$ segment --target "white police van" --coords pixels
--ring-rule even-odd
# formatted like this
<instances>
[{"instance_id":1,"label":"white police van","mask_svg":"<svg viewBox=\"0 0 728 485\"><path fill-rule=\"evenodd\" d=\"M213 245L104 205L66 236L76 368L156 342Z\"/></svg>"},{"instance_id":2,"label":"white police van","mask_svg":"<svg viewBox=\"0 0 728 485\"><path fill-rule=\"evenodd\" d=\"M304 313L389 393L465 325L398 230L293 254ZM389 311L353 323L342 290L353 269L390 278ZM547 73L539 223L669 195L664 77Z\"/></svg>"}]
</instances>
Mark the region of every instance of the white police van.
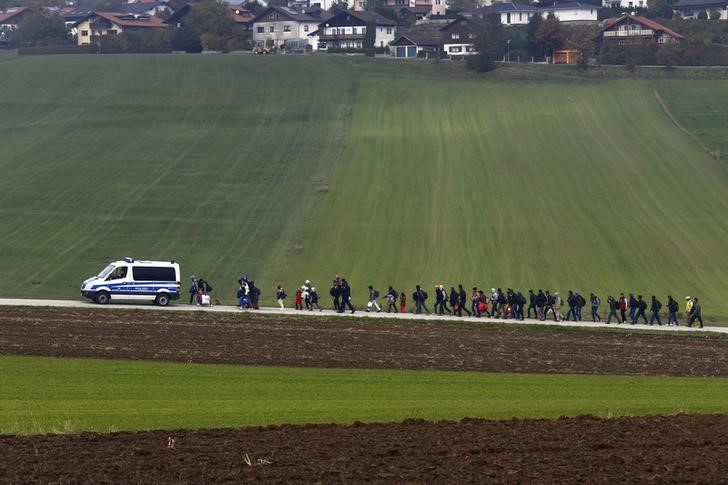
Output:
<instances>
[{"instance_id":1,"label":"white police van","mask_svg":"<svg viewBox=\"0 0 728 485\"><path fill-rule=\"evenodd\" d=\"M127 257L123 260L110 263L103 271L96 276L85 280L82 284L81 295L100 304L105 304L112 300L132 300L151 301L160 306L166 306L170 301L179 299L181 285L179 264L174 261L167 262L135 260Z\"/></svg>"}]
</instances>

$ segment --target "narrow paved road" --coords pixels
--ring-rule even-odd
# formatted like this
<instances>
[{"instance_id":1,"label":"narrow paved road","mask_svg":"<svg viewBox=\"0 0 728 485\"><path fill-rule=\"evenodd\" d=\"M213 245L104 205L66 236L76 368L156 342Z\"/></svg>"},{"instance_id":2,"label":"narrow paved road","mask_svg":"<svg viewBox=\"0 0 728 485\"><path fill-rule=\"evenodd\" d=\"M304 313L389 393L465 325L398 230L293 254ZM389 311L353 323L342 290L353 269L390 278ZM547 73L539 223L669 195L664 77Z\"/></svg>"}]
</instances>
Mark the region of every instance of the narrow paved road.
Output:
<instances>
[{"instance_id":1,"label":"narrow paved road","mask_svg":"<svg viewBox=\"0 0 728 485\"><path fill-rule=\"evenodd\" d=\"M217 306L205 307L176 303L163 308L149 304L117 303L105 305L99 305L89 301L75 300L12 299L0 299L0 306L53 307L76 308L111 309L137 309L153 311L188 311L242 313L248 311L264 314L322 316L330 317L337 314L330 310L318 311L298 311L290 308L282 309L275 307L263 307L259 310L241 310L233 306ZM365 318L369 317L437 321L435 320L498 323L505 323L517 325L548 325L566 327L605 328L609 327L626 329L653 330L679 332L693 332L698 331L728 334L728 327L686 327L682 321L679 327L638 324L634 325L625 324L619 325L615 324L595 323L589 321L571 322L554 322L553 320L541 321L534 319L527 319L523 321L488 318L442 316L432 315L418 315L410 313L395 313L358 311L353 314L347 312L341 316Z\"/></svg>"}]
</instances>

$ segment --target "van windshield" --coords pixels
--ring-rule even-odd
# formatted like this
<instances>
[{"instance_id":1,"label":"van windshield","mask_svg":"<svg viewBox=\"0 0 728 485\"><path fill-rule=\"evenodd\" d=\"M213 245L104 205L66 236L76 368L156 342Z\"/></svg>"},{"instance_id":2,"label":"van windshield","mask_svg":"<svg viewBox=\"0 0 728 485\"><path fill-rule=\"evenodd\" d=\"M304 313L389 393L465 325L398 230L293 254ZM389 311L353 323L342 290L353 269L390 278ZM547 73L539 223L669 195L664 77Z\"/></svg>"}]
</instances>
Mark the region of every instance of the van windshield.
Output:
<instances>
[{"instance_id":1,"label":"van windshield","mask_svg":"<svg viewBox=\"0 0 728 485\"><path fill-rule=\"evenodd\" d=\"M110 264L96 276L99 278L104 278L110 273L114 270L115 266L112 264Z\"/></svg>"}]
</instances>

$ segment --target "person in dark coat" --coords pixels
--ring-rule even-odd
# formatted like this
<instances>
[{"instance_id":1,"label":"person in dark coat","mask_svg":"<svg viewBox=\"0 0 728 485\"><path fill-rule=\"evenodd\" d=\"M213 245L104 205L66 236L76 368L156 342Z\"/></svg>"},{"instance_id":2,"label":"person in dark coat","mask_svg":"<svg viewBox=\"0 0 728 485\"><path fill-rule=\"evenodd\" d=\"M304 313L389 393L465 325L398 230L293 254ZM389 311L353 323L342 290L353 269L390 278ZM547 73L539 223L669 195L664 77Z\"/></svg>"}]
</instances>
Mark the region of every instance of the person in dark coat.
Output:
<instances>
[{"instance_id":1,"label":"person in dark coat","mask_svg":"<svg viewBox=\"0 0 728 485\"><path fill-rule=\"evenodd\" d=\"M551 295L548 289L545 294L546 298L546 305L544 311L544 321L548 316L550 310L553 315L554 321L558 323L558 316L556 311L554 307L556 300L555 296Z\"/></svg>"},{"instance_id":2,"label":"person in dark coat","mask_svg":"<svg viewBox=\"0 0 728 485\"><path fill-rule=\"evenodd\" d=\"M355 309L351 302L351 289L346 279L341 279L341 301L339 309L339 313L344 313L346 306L350 309L352 314L355 313Z\"/></svg>"},{"instance_id":3,"label":"person in dark coat","mask_svg":"<svg viewBox=\"0 0 728 485\"><path fill-rule=\"evenodd\" d=\"M516 308L516 318L519 320L524 320L524 307L526 303L526 298L519 290L516 296L517 301Z\"/></svg>"},{"instance_id":4,"label":"person in dark coat","mask_svg":"<svg viewBox=\"0 0 728 485\"><path fill-rule=\"evenodd\" d=\"M546 295L543 293L542 289L539 289L536 298L536 304L538 317L541 321L545 320L545 310L547 299Z\"/></svg>"},{"instance_id":5,"label":"person in dark coat","mask_svg":"<svg viewBox=\"0 0 728 485\"><path fill-rule=\"evenodd\" d=\"M565 321L569 321L570 317L576 322L576 311L575 309L576 305L575 296L572 290L568 290L567 303L569 308L565 317Z\"/></svg>"},{"instance_id":6,"label":"person in dark coat","mask_svg":"<svg viewBox=\"0 0 728 485\"><path fill-rule=\"evenodd\" d=\"M662 305L662 303L653 295L651 298L651 318L649 324L652 325L656 321L661 327L660 312Z\"/></svg>"},{"instance_id":7,"label":"person in dark coat","mask_svg":"<svg viewBox=\"0 0 728 485\"><path fill-rule=\"evenodd\" d=\"M461 314L464 310L468 315L468 316L472 316L471 312L467 308L466 304L467 300L467 296L462 284L458 285L459 292L458 290L459 301L461 308Z\"/></svg>"},{"instance_id":8,"label":"person in dark coat","mask_svg":"<svg viewBox=\"0 0 728 485\"><path fill-rule=\"evenodd\" d=\"M632 319L632 324L636 324L641 316L643 319L645 324L649 324L646 317L645 312L647 308L647 303L643 300L642 295L638 295L635 306L636 312L633 321Z\"/></svg>"},{"instance_id":9,"label":"person in dark coat","mask_svg":"<svg viewBox=\"0 0 728 485\"><path fill-rule=\"evenodd\" d=\"M537 311L536 300L536 294L535 294L533 289L529 289L529 305L527 311L527 315L530 319L531 317L531 312L533 309L534 317L532 318L536 318L539 316Z\"/></svg>"},{"instance_id":10,"label":"person in dark coat","mask_svg":"<svg viewBox=\"0 0 728 485\"><path fill-rule=\"evenodd\" d=\"M191 278L191 285L189 291L190 296L189 300L189 304L191 305L195 302L197 294L200 288L199 287L198 279L195 275L191 275L190 280Z\"/></svg>"},{"instance_id":11,"label":"person in dark coat","mask_svg":"<svg viewBox=\"0 0 728 485\"><path fill-rule=\"evenodd\" d=\"M698 319L700 323L700 328L703 328L702 310L701 306L697 297L693 298L693 304L687 326L691 327L695 319Z\"/></svg>"},{"instance_id":12,"label":"person in dark coat","mask_svg":"<svg viewBox=\"0 0 728 485\"><path fill-rule=\"evenodd\" d=\"M629 293L628 305L629 309L629 315L630 321L635 322L635 315L637 311L638 307L638 300L636 299L635 298L633 293Z\"/></svg>"},{"instance_id":13,"label":"person in dark coat","mask_svg":"<svg viewBox=\"0 0 728 485\"><path fill-rule=\"evenodd\" d=\"M679 309L679 305L677 301L673 299L672 295L668 295L668 320L667 325L669 326L673 325L678 326L677 316Z\"/></svg>"},{"instance_id":14,"label":"person in dark coat","mask_svg":"<svg viewBox=\"0 0 728 485\"><path fill-rule=\"evenodd\" d=\"M481 317L480 307L480 303L481 293L479 293L477 287L473 287L471 295L471 306L472 312L477 318Z\"/></svg>"},{"instance_id":15,"label":"person in dark coat","mask_svg":"<svg viewBox=\"0 0 728 485\"><path fill-rule=\"evenodd\" d=\"M612 317L616 318L617 324L621 323L619 316L617 315L617 311L619 307L619 302L609 295L607 301L610 312L606 323L610 325Z\"/></svg>"},{"instance_id":16,"label":"person in dark coat","mask_svg":"<svg viewBox=\"0 0 728 485\"><path fill-rule=\"evenodd\" d=\"M462 305L460 301L459 293L455 289L454 287L451 287L450 294L450 300L452 307L453 314L462 317Z\"/></svg>"}]
</instances>

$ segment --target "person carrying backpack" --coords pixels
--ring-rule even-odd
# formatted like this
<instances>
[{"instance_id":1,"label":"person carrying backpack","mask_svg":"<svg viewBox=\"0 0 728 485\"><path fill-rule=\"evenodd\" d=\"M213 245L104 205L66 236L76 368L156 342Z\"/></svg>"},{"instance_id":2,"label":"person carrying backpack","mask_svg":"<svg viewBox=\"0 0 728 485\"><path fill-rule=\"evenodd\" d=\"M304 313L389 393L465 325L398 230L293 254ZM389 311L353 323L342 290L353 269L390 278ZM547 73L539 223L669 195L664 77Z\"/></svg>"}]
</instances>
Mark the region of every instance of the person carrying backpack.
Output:
<instances>
[{"instance_id":1,"label":"person carrying backpack","mask_svg":"<svg viewBox=\"0 0 728 485\"><path fill-rule=\"evenodd\" d=\"M455 288L451 286L450 295L450 300L452 307L453 314L462 317L462 305L460 301L459 293L455 289Z\"/></svg>"},{"instance_id":2,"label":"person carrying backpack","mask_svg":"<svg viewBox=\"0 0 728 485\"><path fill-rule=\"evenodd\" d=\"M570 316L576 322L575 297L572 290L569 290L567 297L567 303L569 308L566 315L565 320L568 321Z\"/></svg>"},{"instance_id":3,"label":"person carrying backpack","mask_svg":"<svg viewBox=\"0 0 728 485\"><path fill-rule=\"evenodd\" d=\"M673 325L678 326L677 314L679 310L679 305L677 301L673 299L671 295L668 295L668 320L667 325L669 326Z\"/></svg>"},{"instance_id":4,"label":"person carrying backpack","mask_svg":"<svg viewBox=\"0 0 728 485\"><path fill-rule=\"evenodd\" d=\"M471 296L471 306L472 312L475 316L479 318L481 317L480 304L480 298L481 292L478 292L478 288L473 286Z\"/></svg>"},{"instance_id":5,"label":"person carrying backpack","mask_svg":"<svg viewBox=\"0 0 728 485\"><path fill-rule=\"evenodd\" d=\"M371 285L368 286L369 294L369 300L367 306L366 312L369 312L372 307L376 308L377 312L381 312L381 308L376 300L379 298L380 294L379 290L376 289Z\"/></svg>"},{"instance_id":6,"label":"person carrying backpack","mask_svg":"<svg viewBox=\"0 0 728 485\"><path fill-rule=\"evenodd\" d=\"M657 321L658 325L662 326L660 318L660 310L663 304L653 295L651 298L651 314L650 325L653 325L654 321Z\"/></svg>"},{"instance_id":7,"label":"person carrying backpack","mask_svg":"<svg viewBox=\"0 0 728 485\"><path fill-rule=\"evenodd\" d=\"M601 321L601 317L598 314L598 309L600 305L601 301L599 297L593 293L591 293L590 296L591 310L591 314L593 322Z\"/></svg>"},{"instance_id":8,"label":"person carrying backpack","mask_svg":"<svg viewBox=\"0 0 728 485\"><path fill-rule=\"evenodd\" d=\"M631 324L636 324L640 317L644 318L643 319L645 324L649 324L646 318L645 312L647 308L647 303L643 300L642 295L638 295L636 302L636 311L635 316Z\"/></svg>"},{"instance_id":9,"label":"person carrying backpack","mask_svg":"<svg viewBox=\"0 0 728 485\"><path fill-rule=\"evenodd\" d=\"M613 317L617 320L617 325L621 323L619 316L617 315L617 311L619 307L619 302L614 299L610 294L607 301L610 312L609 316L606 322L607 324L611 324L611 318Z\"/></svg>"},{"instance_id":10,"label":"person carrying backpack","mask_svg":"<svg viewBox=\"0 0 728 485\"><path fill-rule=\"evenodd\" d=\"M586 301L582 295L580 295L578 291L574 292L575 297L575 301L576 307L575 305L577 320L579 321L583 320L583 315L582 311L584 306L586 305Z\"/></svg>"},{"instance_id":11,"label":"person carrying backpack","mask_svg":"<svg viewBox=\"0 0 728 485\"><path fill-rule=\"evenodd\" d=\"M558 322L558 317L557 312L554 307L556 301L556 297L550 294L550 290L547 290L545 294L546 300L544 311L543 310L544 316L544 321L548 316L549 311L551 311L553 315L555 322Z\"/></svg>"},{"instance_id":12,"label":"person carrying backpack","mask_svg":"<svg viewBox=\"0 0 728 485\"><path fill-rule=\"evenodd\" d=\"M635 315L637 311L638 307L638 300L634 298L634 297L633 293L629 293L628 305L629 307L629 317L632 322L635 322Z\"/></svg>"}]
</instances>

